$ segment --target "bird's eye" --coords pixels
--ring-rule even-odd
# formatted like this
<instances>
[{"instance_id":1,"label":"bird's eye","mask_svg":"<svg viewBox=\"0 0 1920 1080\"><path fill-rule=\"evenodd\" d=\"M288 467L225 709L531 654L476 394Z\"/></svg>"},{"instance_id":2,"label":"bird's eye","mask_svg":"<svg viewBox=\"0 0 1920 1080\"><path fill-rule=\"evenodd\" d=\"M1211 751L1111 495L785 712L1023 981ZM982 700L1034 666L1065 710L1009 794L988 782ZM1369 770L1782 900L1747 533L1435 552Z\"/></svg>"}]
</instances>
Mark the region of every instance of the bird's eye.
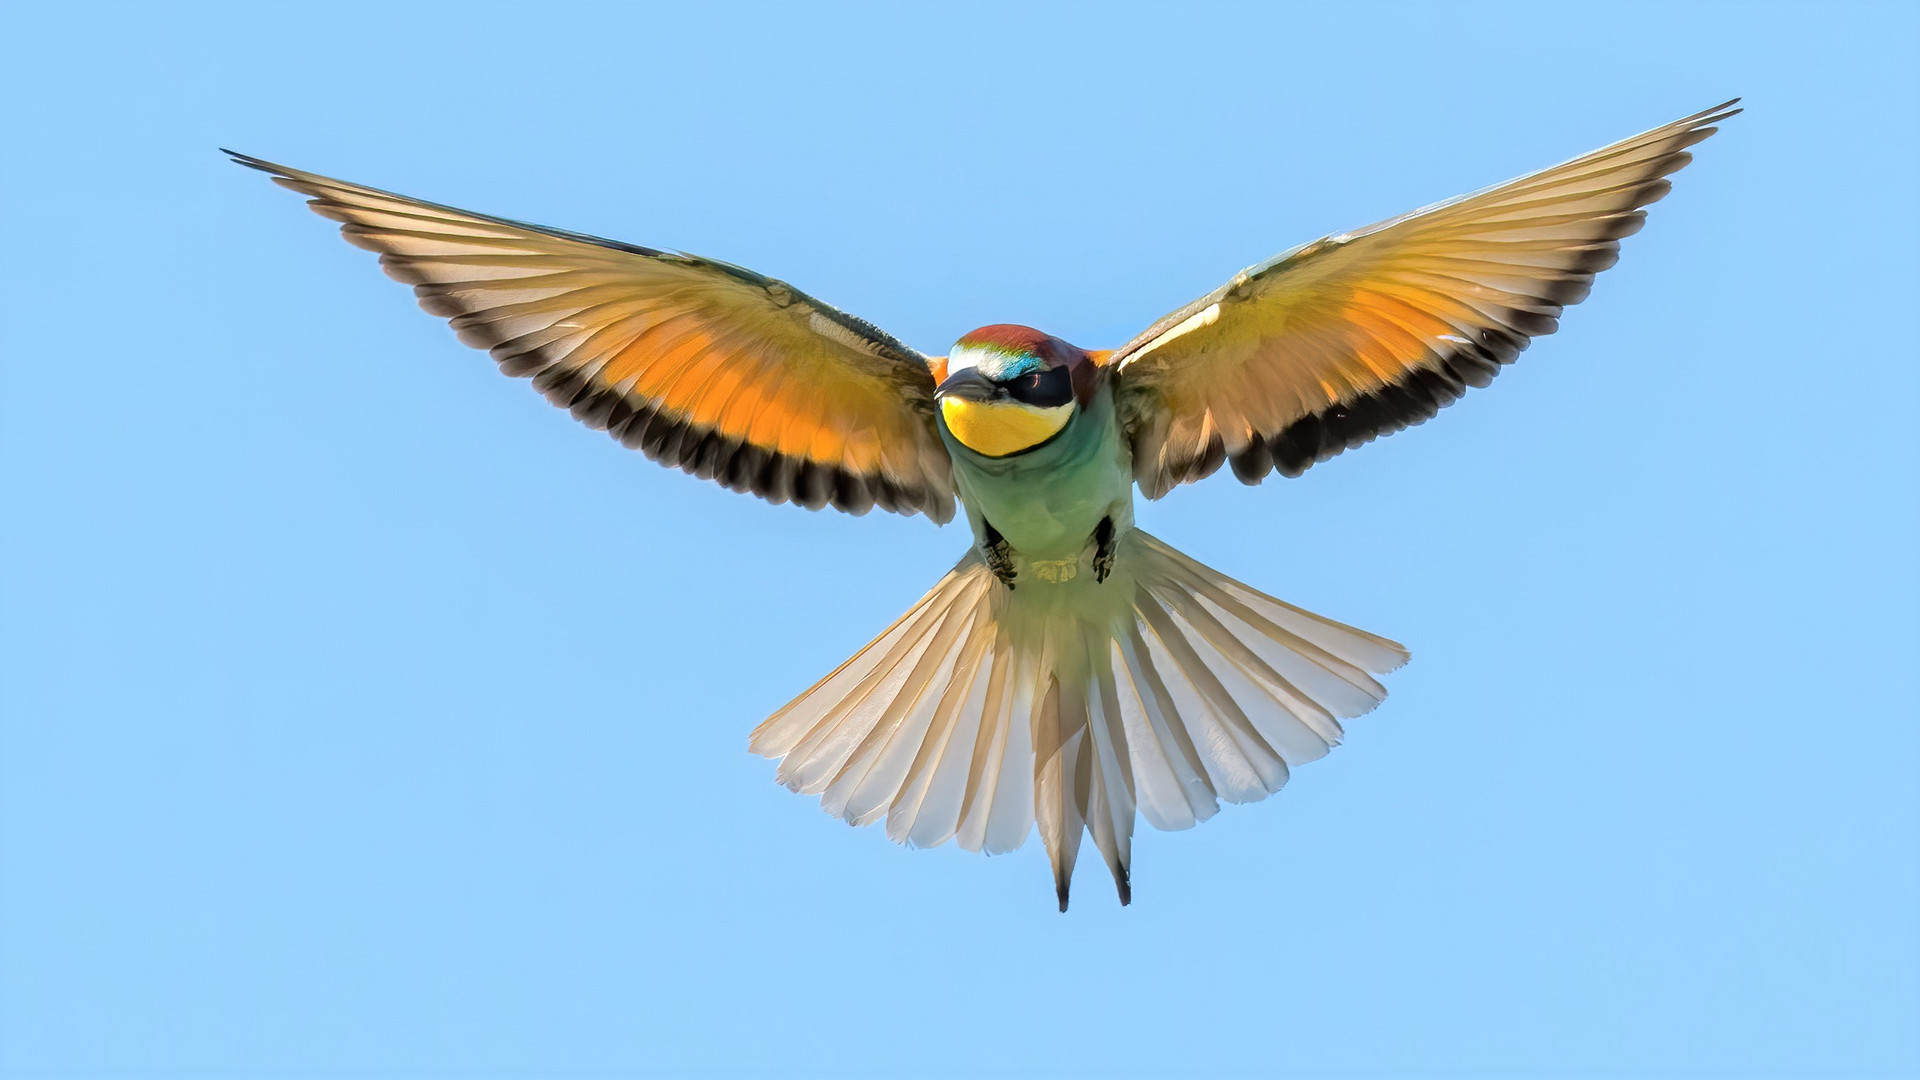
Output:
<instances>
[{"instance_id":1,"label":"bird's eye","mask_svg":"<svg viewBox=\"0 0 1920 1080\"><path fill-rule=\"evenodd\" d=\"M1039 407L1050 408L1065 405L1073 399L1072 373L1064 366L1021 376L1005 384L1009 395L1021 402Z\"/></svg>"}]
</instances>

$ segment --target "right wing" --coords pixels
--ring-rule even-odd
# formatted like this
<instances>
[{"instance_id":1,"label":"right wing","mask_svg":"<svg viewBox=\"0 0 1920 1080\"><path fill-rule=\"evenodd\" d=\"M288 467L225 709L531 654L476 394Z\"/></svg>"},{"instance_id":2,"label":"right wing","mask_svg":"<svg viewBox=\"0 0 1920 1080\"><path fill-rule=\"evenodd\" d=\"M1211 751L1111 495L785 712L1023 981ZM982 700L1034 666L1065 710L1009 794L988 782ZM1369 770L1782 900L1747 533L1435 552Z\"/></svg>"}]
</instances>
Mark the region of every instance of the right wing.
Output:
<instances>
[{"instance_id":1,"label":"right wing","mask_svg":"<svg viewBox=\"0 0 1920 1080\"><path fill-rule=\"evenodd\" d=\"M282 186L309 195L315 212L340 222L348 242L379 253L387 274L414 287L423 309L448 318L463 343L488 350L506 374L528 378L551 402L664 464L770 500L863 513L875 506L944 523L954 512L950 464L933 422L934 381L927 358L874 327L780 282L726 263L466 212L231 154L236 162L268 173Z\"/></svg>"},{"instance_id":2,"label":"right wing","mask_svg":"<svg viewBox=\"0 0 1920 1080\"><path fill-rule=\"evenodd\" d=\"M1220 289L1167 316L1102 362L1114 372L1121 415L1133 447L1136 479L1148 499L1208 475L1227 461L1242 481L1256 484L1271 470L1291 477L1347 449L1428 419L1471 387L1484 386L1534 338L1554 332L1564 309L1586 297L1595 274L1615 264L1620 240L1640 228L1646 206L1667 194L1668 176L1691 161L1686 149L1715 133L1714 125L1739 111L1728 102L1540 172L1356 231L1323 238L1246 270Z\"/></svg>"}]
</instances>

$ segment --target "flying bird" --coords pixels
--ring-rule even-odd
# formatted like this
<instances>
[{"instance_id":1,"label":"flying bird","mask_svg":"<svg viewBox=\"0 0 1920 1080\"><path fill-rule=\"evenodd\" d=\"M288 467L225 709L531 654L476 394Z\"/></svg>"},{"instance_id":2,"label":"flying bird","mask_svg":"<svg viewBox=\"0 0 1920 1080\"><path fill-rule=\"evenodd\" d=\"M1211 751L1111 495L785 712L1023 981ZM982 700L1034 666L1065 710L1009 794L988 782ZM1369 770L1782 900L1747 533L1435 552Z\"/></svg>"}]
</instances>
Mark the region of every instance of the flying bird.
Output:
<instances>
[{"instance_id":1,"label":"flying bird","mask_svg":"<svg viewBox=\"0 0 1920 1080\"><path fill-rule=\"evenodd\" d=\"M1135 817L1174 831L1280 790L1293 767L1322 756L1387 693L1376 678L1409 659L1402 645L1281 602L1183 555L1134 525L1135 490L1151 500L1227 466L1244 483L1300 474L1318 462L1431 417L1471 387L1483 387L1584 296L1713 126L1738 112L1736 99L1542 171L1354 231L1325 236L1251 267L1112 350L1088 350L1024 325L985 325L934 358L788 284L729 263L478 214L226 153L302 195L469 343L584 422L659 462L771 501L864 514L873 508L945 522L963 505L973 540L956 565L893 626L754 730L749 748L779 762L778 780L856 826L881 821L897 842L1006 853L1039 828L1063 912L1083 836L1090 835L1127 904Z\"/></svg>"}]
</instances>

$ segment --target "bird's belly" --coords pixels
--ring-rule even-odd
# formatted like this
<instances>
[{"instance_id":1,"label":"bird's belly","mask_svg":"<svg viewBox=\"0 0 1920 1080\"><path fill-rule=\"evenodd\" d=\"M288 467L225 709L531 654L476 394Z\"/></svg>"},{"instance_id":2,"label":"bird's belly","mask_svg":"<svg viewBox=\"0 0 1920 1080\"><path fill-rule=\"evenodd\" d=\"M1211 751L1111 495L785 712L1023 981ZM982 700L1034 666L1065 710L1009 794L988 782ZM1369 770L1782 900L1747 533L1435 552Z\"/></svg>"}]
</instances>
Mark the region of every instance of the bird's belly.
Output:
<instances>
[{"instance_id":1,"label":"bird's belly","mask_svg":"<svg viewBox=\"0 0 1920 1080\"><path fill-rule=\"evenodd\" d=\"M1028 483L1009 485L989 482L978 486L974 494L978 511L1017 553L1036 559L1057 559L1071 557L1079 552L1120 493L1105 484L1099 488L1064 477L1039 477ZM969 512L975 509L974 503L969 503Z\"/></svg>"}]
</instances>

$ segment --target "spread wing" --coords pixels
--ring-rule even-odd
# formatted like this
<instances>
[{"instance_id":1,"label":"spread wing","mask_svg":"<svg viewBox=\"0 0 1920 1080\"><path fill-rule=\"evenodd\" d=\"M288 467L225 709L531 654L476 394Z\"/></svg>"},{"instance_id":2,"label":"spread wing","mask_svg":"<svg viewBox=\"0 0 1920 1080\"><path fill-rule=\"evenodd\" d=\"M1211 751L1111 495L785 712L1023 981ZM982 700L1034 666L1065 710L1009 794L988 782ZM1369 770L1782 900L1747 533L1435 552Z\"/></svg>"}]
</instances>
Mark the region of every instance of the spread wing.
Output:
<instances>
[{"instance_id":1,"label":"spread wing","mask_svg":"<svg viewBox=\"0 0 1920 1080\"><path fill-rule=\"evenodd\" d=\"M655 460L770 500L863 513L874 506L946 522L953 514L950 462L932 423L934 383L927 358L874 327L773 279L721 262L466 212L327 178L233 153L234 161L271 174L278 184L310 196L313 210L340 223L347 241L377 253L387 274L413 286L423 309L447 318L463 342L489 351L505 374L527 378L552 402Z\"/></svg>"},{"instance_id":2,"label":"spread wing","mask_svg":"<svg viewBox=\"0 0 1920 1080\"><path fill-rule=\"evenodd\" d=\"M1620 239L1640 229L1646 206L1668 193L1670 175L1692 160L1686 148L1712 135L1715 124L1739 111L1729 102L1543 171L1350 233L1323 238L1244 271L1222 288L1169 315L1102 361L1115 376L1121 416L1133 445L1136 480L1149 498L1208 475L1228 460L1241 480L1255 484L1272 469L1290 477L1349 448L1428 419L1471 387L1484 386L1537 336L1553 333L1564 308L1586 298L1594 275L1615 263Z\"/></svg>"}]
</instances>

